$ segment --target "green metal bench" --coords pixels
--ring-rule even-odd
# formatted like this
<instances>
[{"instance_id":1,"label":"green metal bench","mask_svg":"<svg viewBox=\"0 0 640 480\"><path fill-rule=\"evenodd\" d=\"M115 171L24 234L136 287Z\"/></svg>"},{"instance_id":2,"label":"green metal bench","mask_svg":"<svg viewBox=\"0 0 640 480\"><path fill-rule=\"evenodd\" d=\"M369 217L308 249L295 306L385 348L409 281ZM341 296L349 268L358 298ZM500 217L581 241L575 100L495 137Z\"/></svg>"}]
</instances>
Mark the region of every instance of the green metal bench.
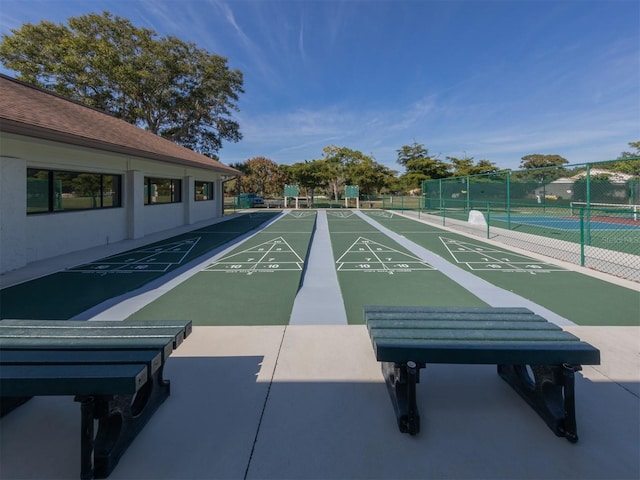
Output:
<instances>
[{"instance_id":1,"label":"green metal bench","mask_svg":"<svg viewBox=\"0 0 640 480\"><path fill-rule=\"evenodd\" d=\"M192 331L191 321L124 322L114 321L109 322L24 320L1 320L0 328L0 416L3 416L35 396L72 395L81 405L81 479L106 478L117 464L122 455L159 406L170 395L170 382L163 379L163 369L167 358ZM94 419L98 421L97 432L94 428Z\"/></svg>"},{"instance_id":2,"label":"green metal bench","mask_svg":"<svg viewBox=\"0 0 640 480\"><path fill-rule=\"evenodd\" d=\"M420 428L420 419L416 398L416 385L419 381L419 370L429 363L464 364L496 364L499 374L541 416L556 435L566 437L571 443L578 440L575 415L574 372L580 370L583 364L600 364L600 351L525 308L405 307L380 306L366 306L363 312L377 360L382 362L382 370L394 407L401 432L416 435Z\"/></svg>"}]
</instances>

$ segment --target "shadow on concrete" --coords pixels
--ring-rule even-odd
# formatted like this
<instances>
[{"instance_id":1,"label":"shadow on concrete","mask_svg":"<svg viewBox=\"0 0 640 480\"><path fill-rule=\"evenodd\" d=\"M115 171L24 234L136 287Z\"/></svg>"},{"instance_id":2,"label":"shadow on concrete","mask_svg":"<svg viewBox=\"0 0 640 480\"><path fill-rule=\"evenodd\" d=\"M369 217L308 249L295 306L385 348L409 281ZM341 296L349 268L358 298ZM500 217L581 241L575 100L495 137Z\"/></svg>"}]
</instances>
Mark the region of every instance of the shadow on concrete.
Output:
<instances>
[{"instance_id":1,"label":"shadow on concrete","mask_svg":"<svg viewBox=\"0 0 640 480\"><path fill-rule=\"evenodd\" d=\"M171 357L164 375L172 381L172 393L128 449L110 479L366 479L458 478L545 479L637 479L640 474L640 414L637 397L616 383L592 381L577 373L576 382L579 441L576 445L554 435L522 399L497 374L493 365L427 365L417 389L423 429L415 438L399 432L384 382L327 381L257 381L263 357ZM0 460L2 478L79 478L79 406L68 397L37 398L1 420Z\"/></svg>"}]
</instances>

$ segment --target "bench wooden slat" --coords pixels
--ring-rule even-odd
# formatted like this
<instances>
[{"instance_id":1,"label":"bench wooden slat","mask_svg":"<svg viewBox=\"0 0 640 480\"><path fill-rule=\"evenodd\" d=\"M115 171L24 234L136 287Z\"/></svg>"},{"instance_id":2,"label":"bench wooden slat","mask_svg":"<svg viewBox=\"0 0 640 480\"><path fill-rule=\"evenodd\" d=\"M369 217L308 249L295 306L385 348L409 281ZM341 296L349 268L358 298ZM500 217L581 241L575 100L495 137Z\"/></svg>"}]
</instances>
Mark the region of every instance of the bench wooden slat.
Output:
<instances>
[{"instance_id":1,"label":"bench wooden slat","mask_svg":"<svg viewBox=\"0 0 640 480\"><path fill-rule=\"evenodd\" d=\"M537 330L541 329L550 330L561 330L560 327L541 318L530 321L518 320L486 320L482 319L468 320L455 320L425 319L407 320L403 319L393 320L369 320L368 325L369 330L396 329L473 329L471 328L484 329L517 330Z\"/></svg>"},{"instance_id":2,"label":"bench wooden slat","mask_svg":"<svg viewBox=\"0 0 640 480\"><path fill-rule=\"evenodd\" d=\"M371 335L372 339L377 342L379 338L398 339L414 339L418 341L425 340L453 340L462 343L492 341L496 340L505 341L568 341L576 340L577 338L569 333L565 332L560 329L542 329L536 330L516 329L478 329L474 330L470 329L429 329L425 328L417 329L406 328L397 330L387 329L376 329L372 330Z\"/></svg>"},{"instance_id":3,"label":"bench wooden slat","mask_svg":"<svg viewBox=\"0 0 640 480\"><path fill-rule=\"evenodd\" d=\"M158 320L114 321L85 321L63 320L34 320L12 319L4 319L0 321L0 327L7 326L23 326L27 325L33 327L57 328L59 327L66 328L70 327L79 328L98 328L96 327L108 328L112 327L117 328L138 328L143 327L148 329L161 328L169 328L174 327L184 329L190 333L192 329L192 322L188 320Z\"/></svg>"},{"instance_id":4,"label":"bench wooden slat","mask_svg":"<svg viewBox=\"0 0 640 480\"><path fill-rule=\"evenodd\" d=\"M0 350L40 349L61 350L85 350L90 349L110 351L138 349L146 349L162 351L165 359L174 351L174 343L172 338L155 338L137 339L135 341L124 341L123 339L111 338L87 338L77 339L72 341L68 338L60 338L56 339L50 338L0 338Z\"/></svg>"},{"instance_id":5,"label":"bench wooden slat","mask_svg":"<svg viewBox=\"0 0 640 480\"><path fill-rule=\"evenodd\" d=\"M472 312L483 314L492 313L533 313L528 308L522 307L499 307L457 306L428 306L418 305L414 306L398 305L394 306L384 305L368 305L364 307L365 313L387 312L385 313L394 312L453 312L457 313Z\"/></svg>"},{"instance_id":6,"label":"bench wooden slat","mask_svg":"<svg viewBox=\"0 0 640 480\"><path fill-rule=\"evenodd\" d=\"M163 328L153 328L137 327L133 328L103 327L58 327L6 326L0 324L0 337L28 337L51 338L67 337L71 338L86 337L121 338L146 338L173 337L184 334L184 330L175 327Z\"/></svg>"},{"instance_id":7,"label":"bench wooden slat","mask_svg":"<svg viewBox=\"0 0 640 480\"><path fill-rule=\"evenodd\" d=\"M22 365L3 365L0 380L0 391L11 392L11 396L69 395L97 395L130 394L136 393L144 384L149 376L146 364L123 364L121 365L42 365L38 366Z\"/></svg>"},{"instance_id":8,"label":"bench wooden slat","mask_svg":"<svg viewBox=\"0 0 640 480\"><path fill-rule=\"evenodd\" d=\"M192 331L192 321L131 322L99 321L94 322L84 321L2 320L0 324L0 341L4 338L36 337L43 338L67 338L74 339L80 337L95 338L100 337L129 339L171 337L173 341L173 347L177 348Z\"/></svg>"},{"instance_id":9,"label":"bench wooden slat","mask_svg":"<svg viewBox=\"0 0 640 480\"><path fill-rule=\"evenodd\" d=\"M37 365L41 364L52 365L62 365L127 364L146 364L152 374L162 365L163 353L155 349L145 350L44 350L23 349L19 350L3 350L0 354L0 368L7 365Z\"/></svg>"},{"instance_id":10,"label":"bench wooden slat","mask_svg":"<svg viewBox=\"0 0 640 480\"><path fill-rule=\"evenodd\" d=\"M579 365L596 365L600 363L599 351L587 343L579 341L499 341L471 342L467 343L455 341L418 339L391 339L379 338L374 345L374 350L378 361L387 362L406 362L411 361L427 363L464 364L504 364L533 365L560 364L569 363Z\"/></svg>"},{"instance_id":11,"label":"bench wooden slat","mask_svg":"<svg viewBox=\"0 0 640 480\"><path fill-rule=\"evenodd\" d=\"M385 315L417 313L421 315L434 313L447 314L460 314L471 313L475 315L502 315L506 314L513 315L519 314L530 315L534 313L527 308L519 307L452 307L430 306L389 306L369 305L364 307L364 314L369 316L381 314Z\"/></svg>"},{"instance_id":12,"label":"bench wooden slat","mask_svg":"<svg viewBox=\"0 0 640 480\"><path fill-rule=\"evenodd\" d=\"M531 321L533 320L542 321L546 320L532 312L493 312L489 313L459 312L454 312L432 311L427 312L411 311L407 312L401 311L386 313L382 312L368 313L365 316L365 322L384 320L399 320L403 319L408 320L415 319L428 320L463 320L472 321L493 320L498 321L502 320L521 321Z\"/></svg>"}]
</instances>

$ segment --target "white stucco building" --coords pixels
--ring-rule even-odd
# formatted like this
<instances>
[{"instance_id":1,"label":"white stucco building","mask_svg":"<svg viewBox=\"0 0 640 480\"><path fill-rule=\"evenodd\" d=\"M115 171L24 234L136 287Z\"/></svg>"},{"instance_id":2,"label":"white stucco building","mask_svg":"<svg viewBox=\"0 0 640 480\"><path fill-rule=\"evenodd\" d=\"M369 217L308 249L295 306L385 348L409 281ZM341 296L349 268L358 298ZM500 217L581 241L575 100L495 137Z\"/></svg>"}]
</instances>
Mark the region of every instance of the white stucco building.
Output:
<instances>
[{"instance_id":1,"label":"white stucco building","mask_svg":"<svg viewBox=\"0 0 640 480\"><path fill-rule=\"evenodd\" d=\"M223 181L240 174L237 170L176 144L110 115L0 74L0 273L23 267L32 262L127 239L137 239L152 233L223 216Z\"/></svg>"}]
</instances>

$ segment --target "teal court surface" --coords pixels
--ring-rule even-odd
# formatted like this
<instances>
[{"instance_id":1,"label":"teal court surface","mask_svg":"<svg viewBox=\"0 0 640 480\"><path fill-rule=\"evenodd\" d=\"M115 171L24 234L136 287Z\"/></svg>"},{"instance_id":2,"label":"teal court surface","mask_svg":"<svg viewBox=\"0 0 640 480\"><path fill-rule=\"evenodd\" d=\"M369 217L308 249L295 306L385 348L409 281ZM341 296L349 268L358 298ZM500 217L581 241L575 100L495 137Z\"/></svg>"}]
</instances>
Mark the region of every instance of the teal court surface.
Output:
<instances>
[{"instance_id":1,"label":"teal court surface","mask_svg":"<svg viewBox=\"0 0 640 480\"><path fill-rule=\"evenodd\" d=\"M167 362L165 377L171 380L171 395L143 429L111 475L111 479L320 479L416 479L431 478L570 479L599 478L636 479L640 477L640 288L512 250L382 210L331 210L254 211L152 242L69 265L62 271L9 285L0 290L2 318L147 320L185 319L194 321L193 333ZM362 318L363 305L527 306L602 350L602 366L584 366L576 379L576 406L580 441L574 445L557 437L497 375L493 365L427 365L418 384L423 430L414 438L399 433L385 384ZM0 478L78 478L77 403L66 397L37 397L0 420Z\"/></svg>"},{"instance_id":2,"label":"teal court surface","mask_svg":"<svg viewBox=\"0 0 640 480\"><path fill-rule=\"evenodd\" d=\"M128 301L133 306L123 318L146 319L188 318L198 325L285 325L289 323L297 293L308 278L316 275L307 267L310 249L327 243L328 249L317 261L336 272L332 277L316 280L321 283L337 282L338 295L319 293L327 304L343 305L348 324L362 323L362 308L366 305L423 305L478 306L495 304L495 295L509 293L557 314L571 325L621 325L636 326L640 323L638 291L535 258L382 210L359 211L336 209L327 211L303 210L257 212L237 216L229 220L83 264L72 266L62 271L0 290L3 318L87 319L119 301L147 293L145 302ZM480 294L476 282L491 284L493 291ZM159 288L163 290L149 301L148 291ZM228 247L223 255L215 255L222 246ZM318 231L319 218L325 228ZM168 282L180 274L180 281Z\"/></svg>"}]
</instances>

